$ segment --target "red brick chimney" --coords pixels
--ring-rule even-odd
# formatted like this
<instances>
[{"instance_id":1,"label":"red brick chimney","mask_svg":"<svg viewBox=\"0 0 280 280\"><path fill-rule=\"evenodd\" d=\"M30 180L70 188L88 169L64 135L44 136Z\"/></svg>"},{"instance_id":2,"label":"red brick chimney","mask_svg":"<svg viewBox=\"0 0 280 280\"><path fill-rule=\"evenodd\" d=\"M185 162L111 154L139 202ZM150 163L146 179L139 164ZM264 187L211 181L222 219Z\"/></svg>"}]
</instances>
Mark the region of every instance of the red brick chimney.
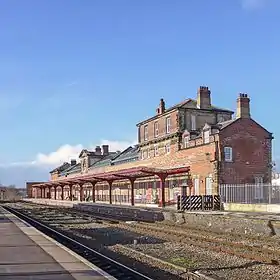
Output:
<instances>
[{"instance_id":1,"label":"red brick chimney","mask_svg":"<svg viewBox=\"0 0 280 280\"><path fill-rule=\"evenodd\" d=\"M103 155L108 155L109 153L109 145L102 145Z\"/></svg>"},{"instance_id":2,"label":"red brick chimney","mask_svg":"<svg viewBox=\"0 0 280 280\"><path fill-rule=\"evenodd\" d=\"M247 94L243 93L240 93L238 98L237 101L237 105L236 118L250 118L250 99Z\"/></svg>"},{"instance_id":3,"label":"red brick chimney","mask_svg":"<svg viewBox=\"0 0 280 280\"><path fill-rule=\"evenodd\" d=\"M160 101L159 107L157 108L156 113L159 114L163 114L165 111L165 102L163 98L161 98Z\"/></svg>"},{"instance_id":4,"label":"red brick chimney","mask_svg":"<svg viewBox=\"0 0 280 280\"><path fill-rule=\"evenodd\" d=\"M95 155L101 155L102 154L101 149L101 147L100 146L96 146L95 151Z\"/></svg>"},{"instance_id":5,"label":"red brick chimney","mask_svg":"<svg viewBox=\"0 0 280 280\"><path fill-rule=\"evenodd\" d=\"M200 86L197 92L197 107L201 109L210 109L211 107L211 92L208 87L202 86Z\"/></svg>"}]
</instances>

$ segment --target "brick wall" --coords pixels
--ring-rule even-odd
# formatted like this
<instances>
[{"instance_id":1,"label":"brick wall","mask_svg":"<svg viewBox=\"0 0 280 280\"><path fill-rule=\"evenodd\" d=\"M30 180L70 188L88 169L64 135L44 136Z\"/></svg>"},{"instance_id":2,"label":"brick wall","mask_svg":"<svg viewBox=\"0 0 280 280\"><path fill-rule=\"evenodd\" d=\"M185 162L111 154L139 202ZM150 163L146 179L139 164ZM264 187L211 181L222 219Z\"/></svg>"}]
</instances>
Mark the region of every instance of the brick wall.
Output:
<instances>
[{"instance_id":1,"label":"brick wall","mask_svg":"<svg viewBox=\"0 0 280 280\"><path fill-rule=\"evenodd\" d=\"M255 179L255 176L263 176L263 182L270 182L271 178L271 143L270 134L263 128L251 119L240 119L235 122L220 132L220 145L221 151L220 155L221 159L220 174L220 183L254 183ZM233 162L224 162L224 155L223 151L225 146L232 147L233 155Z\"/></svg>"},{"instance_id":2,"label":"brick wall","mask_svg":"<svg viewBox=\"0 0 280 280\"><path fill-rule=\"evenodd\" d=\"M41 195L41 191L37 188L33 188L33 185L42 183L44 182L26 182L26 186L27 196L29 198L35 198L35 197L39 198Z\"/></svg>"}]
</instances>

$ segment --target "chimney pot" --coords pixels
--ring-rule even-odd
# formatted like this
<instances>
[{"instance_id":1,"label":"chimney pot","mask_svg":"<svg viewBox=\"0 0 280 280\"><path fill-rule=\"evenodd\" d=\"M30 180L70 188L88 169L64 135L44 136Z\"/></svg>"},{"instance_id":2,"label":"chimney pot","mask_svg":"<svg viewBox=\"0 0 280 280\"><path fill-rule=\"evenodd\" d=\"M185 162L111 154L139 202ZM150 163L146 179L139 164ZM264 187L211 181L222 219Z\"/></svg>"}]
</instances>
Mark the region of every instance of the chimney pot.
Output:
<instances>
[{"instance_id":1,"label":"chimney pot","mask_svg":"<svg viewBox=\"0 0 280 280\"><path fill-rule=\"evenodd\" d=\"M77 165L76 164L76 160L75 159L71 159L70 163L71 161L71 166Z\"/></svg>"},{"instance_id":2,"label":"chimney pot","mask_svg":"<svg viewBox=\"0 0 280 280\"><path fill-rule=\"evenodd\" d=\"M109 145L102 145L103 155L108 155L109 153Z\"/></svg>"},{"instance_id":3,"label":"chimney pot","mask_svg":"<svg viewBox=\"0 0 280 280\"><path fill-rule=\"evenodd\" d=\"M204 86L200 86L197 92L197 107L201 109L207 109L211 108L211 92L208 87Z\"/></svg>"},{"instance_id":4,"label":"chimney pot","mask_svg":"<svg viewBox=\"0 0 280 280\"><path fill-rule=\"evenodd\" d=\"M96 156L97 155L101 155L102 151L101 153L101 147L100 146L96 146L95 151Z\"/></svg>"},{"instance_id":5,"label":"chimney pot","mask_svg":"<svg viewBox=\"0 0 280 280\"><path fill-rule=\"evenodd\" d=\"M156 112L158 113L156 114L163 114L165 111L165 102L163 98L161 98L160 101L159 107L158 107Z\"/></svg>"},{"instance_id":6,"label":"chimney pot","mask_svg":"<svg viewBox=\"0 0 280 280\"><path fill-rule=\"evenodd\" d=\"M240 93L238 98L237 101L237 105L236 118L250 118L250 97L249 99L248 94L242 93Z\"/></svg>"}]
</instances>

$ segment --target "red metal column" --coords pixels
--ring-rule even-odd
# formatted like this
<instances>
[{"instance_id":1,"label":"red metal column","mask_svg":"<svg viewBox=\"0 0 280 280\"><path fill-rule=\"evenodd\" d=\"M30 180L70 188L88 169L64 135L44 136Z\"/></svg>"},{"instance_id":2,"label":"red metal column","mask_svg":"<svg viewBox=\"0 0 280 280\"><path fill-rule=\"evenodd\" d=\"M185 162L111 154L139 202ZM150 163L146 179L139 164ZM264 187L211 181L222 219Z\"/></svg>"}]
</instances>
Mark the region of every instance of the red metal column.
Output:
<instances>
[{"instance_id":1,"label":"red metal column","mask_svg":"<svg viewBox=\"0 0 280 280\"><path fill-rule=\"evenodd\" d=\"M168 176L164 174L160 174L157 176L159 176L161 183L161 198L160 205L161 207L165 207L165 181L167 177Z\"/></svg>"},{"instance_id":2,"label":"red metal column","mask_svg":"<svg viewBox=\"0 0 280 280\"><path fill-rule=\"evenodd\" d=\"M57 197L57 187L55 185L54 190L54 198L56 201Z\"/></svg>"},{"instance_id":3,"label":"red metal column","mask_svg":"<svg viewBox=\"0 0 280 280\"><path fill-rule=\"evenodd\" d=\"M61 190L62 194L61 195L61 199L64 200L64 186L61 186Z\"/></svg>"},{"instance_id":4,"label":"red metal column","mask_svg":"<svg viewBox=\"0 0 280 280\"><path fill-rule=\"evenodd\" d=\"M109 203L112 204L112 185L113 181L109 180L108 182L109 186Z\"/></svg>"},{"instance_id":5,"label":"red metal column","mask_svg":"<svg viewBox=\"0 0 280 280\"><path fill-rule=\"evenodd\" d=\"M73 185L69 185L70 191L70 201L73 201Z\"/></svg>"},{"instance_id":6,"label":"red metal column","mask_svg":"<svg viewBox=\"0 0 280 280\"><path fill-rule=\"evenodd\" d=\"M94 204L95 201L95 188L96 182L91 182L92 186L92 200Z\"/></svg>"},{"instance_id":7,"label":"red metal column","mask_svg":"<svg viewBox=\"0 0 280 280\"><path fill-rule=\"evenodd\" d=\"M134 183L136 179L135 178L131 178L130 180L129 178L131 185L131 205L134 206L135 205L134 200Z\"/></svg>"},{"instance_id":8,"label":"red metal column","mask_svg":"<svg viewBox=\"0 0 280 280\"><path fill-rule=\"evenodd\" d=\"M51 199L51 187L49 187L49 199Z\"/></svg>"},{"instance_id":9,"label":"red metal column","mask_svg":"<svg viewBox=\"0 0 280 280\"><path fill-rule=\"evenodd\" d=\"M80 201L84 201L84 189L82 184L80 184Z\"/></svg>"}]
</instances>

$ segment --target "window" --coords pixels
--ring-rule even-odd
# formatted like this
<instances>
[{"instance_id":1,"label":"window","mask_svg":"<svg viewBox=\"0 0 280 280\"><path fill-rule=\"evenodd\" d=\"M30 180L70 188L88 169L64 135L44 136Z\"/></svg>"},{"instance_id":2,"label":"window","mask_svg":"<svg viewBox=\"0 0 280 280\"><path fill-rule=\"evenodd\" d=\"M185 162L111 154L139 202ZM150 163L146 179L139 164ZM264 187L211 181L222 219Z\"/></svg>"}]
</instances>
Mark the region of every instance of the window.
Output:
<instances>
[{"instance_id":1,"label":"window","mask_svg":"<svg viewBox=\"0 0 280 280\"><path fill-rule=\"evenodd\" d=\"M196 130L196 116L195 115L191 115L191 130Z\"/></svg>"},{"instance_id":2,"label":"window","mask_svg":"<svg viewBox=\"0 0 280 280\"><path fill-rule=\"evenodd\" d=\"M204 142L205 144L210 142L210 130L206 130L208 131L204 131Z\"/></svg>"},{"instance_id":3,"label":"window","mask_svg":"<svg viewBox=\"0 0 280 280\"><path fill-rule=\"evenodd\" d=\"M150 158L151 154L151 152L149 148L147 152L147 157Z\"/></svg>"},{"instance_id":4,"label":"window","mask_svg":"<svg viewBox=\"0 0 280 280\"><path fill-rule=\"evenodd\" d=\"M232 148L230 147L224 147L224 160L227 162L232 162Z\"/></svg>"},{"instance_id":5,"label":"window","mask_svg":"<svg viewBox=\"0 0 280 280\"><path fill-rule=\"evenodd\" d=\"M199 195L200 194L199 187L199 183L200 183L198 178L195 178L194 181L194 193L195 195Z\"/></svg>"},{"instance_id":6,"label":"window","mask_svg":"<svg viewBox=\"0 0 280 280\"><path fill-rule=\"evenodd\" d=\"M154 148L154 155L157 156L159 155L159 152L158 145L155 145Z\"/></svg>"},{"instance_id":7,"label":"window","mask_svg":"<svg viewBox=\"0 0 280 280\"><path fill-rule=\"evenodd\" d=\"M158 137L159 133L159 127L158 122L155 122L154 125L154 137Z\"/></svg>"},{"instance_id":8,"label":"window","mask_svg":"<svg viewBox=\"0 0 280 280\"><path fill-rule=\"evenodd\" d=\"M184 139L184 148L187 148L189 145L189 136L185 136Z\"/></svg>"},{"instance_id":9,"label":"window","mask_svg":"<svg viewBox=\"0 0 280 280\"><path fill-rule=\"evenodd\" d=\"M148 126L146 126L148 125L144 126L144 139L145 141L148 140Z\"/></svg>"},{"instance_id":10,"label":"window","mask_svg":"<svg viewBox=\"0 0 280 280\"><path fill-rule=\"evenodd\" d=\"M172 118L168 117L166 119L166 133L170 133L171 129L171 119Z\"/></svg>"},{"instance_id":11,"label":"window","mask_svg":"<svg viewBox=\"0 0 280 280\"><path fill-rule=\"evenodd\" d=\"M170 143L169 143L165 145L165 150L166 154L169 154L170 152Z\"/></svg>"}]
</instances>

